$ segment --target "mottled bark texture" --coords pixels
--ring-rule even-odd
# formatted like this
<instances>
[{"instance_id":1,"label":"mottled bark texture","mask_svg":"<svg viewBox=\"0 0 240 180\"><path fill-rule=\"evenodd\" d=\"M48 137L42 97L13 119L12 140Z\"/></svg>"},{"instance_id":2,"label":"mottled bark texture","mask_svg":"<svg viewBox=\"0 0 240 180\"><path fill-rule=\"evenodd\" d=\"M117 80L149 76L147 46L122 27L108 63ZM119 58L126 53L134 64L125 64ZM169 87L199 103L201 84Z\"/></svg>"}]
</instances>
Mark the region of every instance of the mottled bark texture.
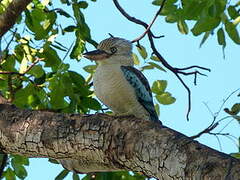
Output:
<instances>
[{"instance_id":1,"label":"mottled bark texture","mask_svg":"<svg viewBox=\"0 0 240 180\"><path fill-rule=\"evenodd\" d=\"M3 152L7 153L24 155L30 157L48 157L56 159L62 162L64 166L70 170L83 173L102 171L108 171L129 170L141 172L148 176L157 178L163 180L173 179L192 180L236 180L240 179L240 162L234 158L193 141L184 135L166 127L161 127L156 123L139 119L132 117L114 117L102 114L97 114L88 116L71 114L65 114L49 112L27 110L23 110L7 104L0 104L0 147Z\"/></svg>"},{"instance_id":2,"label":"mottled bark texture","mask_svg":"<svg viewBox=\"0 0 240 180\"><path fill-rule=\"evenodd\" d=\"M24 11L27 6L32 0L13 0L9 5L4 13L0 15L0 37L2 37L15 23L19 15Z\"/></svg>"}]
</instances>

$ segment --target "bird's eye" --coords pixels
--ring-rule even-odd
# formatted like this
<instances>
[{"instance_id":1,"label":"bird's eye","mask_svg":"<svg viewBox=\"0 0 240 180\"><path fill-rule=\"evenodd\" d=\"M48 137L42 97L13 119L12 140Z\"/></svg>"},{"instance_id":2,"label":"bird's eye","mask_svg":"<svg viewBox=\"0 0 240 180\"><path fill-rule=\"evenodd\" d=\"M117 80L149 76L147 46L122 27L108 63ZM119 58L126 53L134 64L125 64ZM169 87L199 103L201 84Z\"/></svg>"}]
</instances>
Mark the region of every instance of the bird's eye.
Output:
<instances>
[{"instance_id":1,"label":"bird's eye","mask_svg":"<svg viewBox=\"0 0 240 180\"><path fill-rule=\"evenodd\" d=\"M115 47L111 47L110 50L112 54L113 54L117 52L117 48Z\"/></svg>"}]
</instances>

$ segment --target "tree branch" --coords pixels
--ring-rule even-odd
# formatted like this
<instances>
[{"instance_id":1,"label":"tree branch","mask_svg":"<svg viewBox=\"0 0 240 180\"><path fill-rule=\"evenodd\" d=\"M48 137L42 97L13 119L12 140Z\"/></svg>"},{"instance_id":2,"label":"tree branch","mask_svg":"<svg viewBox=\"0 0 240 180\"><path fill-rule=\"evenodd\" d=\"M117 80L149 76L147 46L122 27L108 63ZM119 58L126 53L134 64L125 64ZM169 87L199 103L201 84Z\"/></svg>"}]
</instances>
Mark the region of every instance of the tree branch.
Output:
<instances>
[{"instance_id":1,"label":"tree branch","mask_svg":"<svg viewBox=\"0 0 240 180\"><path fill-rule=\"evenodd\" d=\"M153 49L153 54L155 54L159 59L164 66L165 67L168 69L176 76L187 91L188 95L188 108L186 116L187 120L189 120L189 116L191 109L191 91L190 89L179 75L179 74L188 75L194 75L194 82L195 86L196 84L197 75L205 75L196 70L192 72L184 72L184 70L190 70L188 69L198 68L203 70L210 71L210 69L204 67L198 66L192 66L184 68L176 68L170 65L163 57L158 51L154 43L154 38L156 38L156 36L154 36L150 29L152 25L155 21L157 17L155 16L153 20L149 25L141 20L138 19L129 15L120 5L117 0L113 0L114 3L116 7L124 17L126 17L129 21L133 22L142 26L147 30L145 31L148 36L148 37L152 51ZM160 12L165 2L165 1L163 1L162 4L161 8L157 11ZM139 41L138 38L132 41L133 42ZM145 35L145 33L143 33L143 38ZM141 39L141 35L140 37L139 39Z\"/></svg>"},{"instance_id":2,"label":"tree branch","mask_svg":"<svg viewBox=\"0 0 240 180\"><path fill-rule=\"evenodd\" d=\"M23 76L27 73L40 61L44 59L45 58L38 58L29 66L28 67L25 71L21 73L17 72L9 71L0 71L0 74L15 75Z\"/></svg>"},{"instance_id":3,"label":"tree branch","mask_svg":"<svg viewBox=\"0 0 240 180\"><path fill-rule=\"evenodd\" d=\"M162 10L166 1L167 0L163 0L162 4L157 12L154 17L152 21L148 26L146 29L146 30L142 35L135 39L131 41L132 43L140 41L143 37L144 39L144 37L150 30L150 29L154 23L158 16ZM153 37L158 38L156 36ZM152 32L151 34L153 35Z\"/></svg>"},{"instance_id":4,"label":"tree branch","mask_svg":"<svg viewBox=\"0 0 240 180\"><path fill-rule=\"evenodd\" d=\"M24 11L27 6L32 0L13 0L9 5L3 14L0 15L0 37L2 37L15 23L19 15Z\"/></svg>"},{"instance_id":5,"label":"tree branch","mask_svg":"<svg viewBox=\"0 0 240 180\"><path fill-rule=\"evenodd\" d=\"M83 173L111 171L129 170L143 173L148 176L163 180L170 179L218 179L222 177L228 176L228 180L235 180L239 178L240 174L240 161L230 156L207 147L169 128L160 126L156 123L139 119L132 117L115 117L103 114L88 115L64 114L50 112L26 110L19 109L13 106L5 104L0 104L0 147L3 152L7 153L24 155L30 157L43 157L54 158L61 162L63 166L70 170ZM230 161L233 164L229 170Z\"/></svg>"}]
</instances>

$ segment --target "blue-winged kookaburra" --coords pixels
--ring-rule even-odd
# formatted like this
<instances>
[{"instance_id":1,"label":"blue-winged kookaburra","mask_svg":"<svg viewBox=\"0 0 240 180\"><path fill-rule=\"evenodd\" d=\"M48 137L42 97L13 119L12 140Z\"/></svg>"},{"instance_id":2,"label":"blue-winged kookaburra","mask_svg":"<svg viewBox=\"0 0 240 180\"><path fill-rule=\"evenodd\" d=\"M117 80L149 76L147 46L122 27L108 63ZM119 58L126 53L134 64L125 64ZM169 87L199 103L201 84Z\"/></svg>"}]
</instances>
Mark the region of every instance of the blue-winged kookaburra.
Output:
<instances>
[{"instance_id":1,"label":"blue-winged kookaburra","mask_svg":"<svg viewBox=\"0 0 240 180\"><path fill-rule=\"evenodd\" d=\"M154 107L151 90L149 84L147 80L141 72L133 67L132 48L132 44L130 41L120 38L115 37L111 37L100 42L100 43L95 51L88 52L83 54L85 58L99 62L93 77L93 81L94 89L96 96L107 106L113 111L115 115L134 115L135 117L154 121L160 123L156 112Z\"/></svg>"}]
</instances>

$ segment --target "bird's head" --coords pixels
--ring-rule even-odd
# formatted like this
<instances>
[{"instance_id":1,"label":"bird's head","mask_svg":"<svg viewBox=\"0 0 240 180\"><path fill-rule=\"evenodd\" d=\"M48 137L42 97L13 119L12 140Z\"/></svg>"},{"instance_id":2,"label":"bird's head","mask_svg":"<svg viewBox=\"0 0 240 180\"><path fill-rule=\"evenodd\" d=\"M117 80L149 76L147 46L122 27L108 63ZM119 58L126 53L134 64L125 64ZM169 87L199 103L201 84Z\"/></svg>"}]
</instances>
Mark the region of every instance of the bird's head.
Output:
<instances>
[{"instance_id":1,"label":"bird's head","mask_svg":"<svg viewBox=\"0 0 240 180\"><path fill-rule=\"evenodd\" d=\"M121 38L115 37L110 37L100 42L98 46L97 45L97 50L91 51L83 54L84 57L91 60L97 61L101 64L116 64L132 66L133 65L132 54L132 43L129 41Z\"/></svg>"}]
</instances>

